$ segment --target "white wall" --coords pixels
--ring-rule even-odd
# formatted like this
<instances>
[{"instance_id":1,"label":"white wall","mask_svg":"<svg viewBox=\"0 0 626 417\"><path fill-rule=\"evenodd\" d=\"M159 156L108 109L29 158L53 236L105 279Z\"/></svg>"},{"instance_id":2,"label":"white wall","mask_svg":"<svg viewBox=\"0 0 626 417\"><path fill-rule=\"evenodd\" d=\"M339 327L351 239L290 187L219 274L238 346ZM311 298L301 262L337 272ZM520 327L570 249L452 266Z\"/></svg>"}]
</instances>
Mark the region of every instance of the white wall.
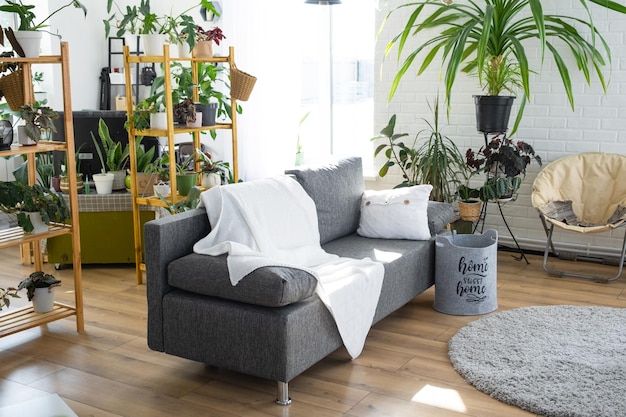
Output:
<instances>
[{"instance_id":1,"label":"white wall","mask_svg":"<svg viewBox=\"0 0 626 417\"><path fill-rule=\"evenodd\" d=\"M237 67L257 77L257 83L249 101L240 103L244 110L238 118L238 141L240 177L247 180L284 172L285 168L292 165L299 114L300 67L301 63L297 33L304 2L289 0L277 0L270 6L257 0L220 0L223 9L222 20L219 24L226 37L215 53L228 54L228 46L234 46ZM88 9L87 20L83 19L78 10L66 10L53 22L70 45L71 61L72 103L74 109L97 109L99 102L99 77L101 68L107 65L108 45L104 35L103 19L106 14L106 0L84 1ZM180 0L174 3L153 1L152 6L157 13L179 13L196 4L196 0ZM220 131L218 140L204 139L223 159L229 160L231 153L229 132ZM272 22L279 18L276 9L289 16L293 19L281 19L281 28L275 28ZM51 103L60 108L60 97L51 93ZM51 8L63 4L66 0L49 0ZM120 5L138 3L130 0L119 0ZM202 22L199 16L197 22Z\"/></svg>"},{"instance_id":2,"label":"white wall","mask_svg":"<svg viewBox=\"0 0 626 417\"><path fill-rule=\"evenodd\" d=\"M595 23L611 47L613 60L609 91L604 95L598 82L594 80L588 87L580 73L571 73L574 85L576 109L572 112L567 101L558 72L550 60L546 60L540 75L533 77L531 88L532 96L516 138L530 143L546 164L562 156L591 151L626 153L626 128L623 122L626 112L624 93L626 89L626 47L623 42L626 31L623 22L626 17L590 4ZM422 117L431 119L426 102L434 99L440 86L438 65L432 65L426 74L416 77L417 67L407 73L393 101L387 104L387 92L397 68L394 55L384 61L382 75L376 90L375 126L378 131L384 127L392 114L397 113L396 131L414 134L425 126L419 122ZM453 93L451 116L445 133L454 139L463 153L469 146L477 150L484 141L482 134L476 131L473 105L471 95L480 93L476 80L464 78L457 82ZM530 194L533 181L539 169L534 162L529 168L517 201L505 204L503 211L516 237L525 248L543 248L545 235L536 211L531 207ZM624 231L619 230L609 234L600 234L581 237L572 233L555 235L555 240L575 244L577 249L591 253L602 252L615 253L620 249ZM379 38L376 53L377 64L381 64L386 43L402 28L406 18L394 17ZM558 2L543 2L544 12L556 14L573 10L585 15L579 1L563 0ZM498 229L502 242L512 242L495 207L490 207L485 227ZM372 187L381 188L402 182L397 175L367 184ZM388 7L379 13L376 20L380 23L389 8L401 3L397 0L388 0ZM537 62L539 54L538 48L529 45L531 59Z\"/></svg>"}]
</instances>

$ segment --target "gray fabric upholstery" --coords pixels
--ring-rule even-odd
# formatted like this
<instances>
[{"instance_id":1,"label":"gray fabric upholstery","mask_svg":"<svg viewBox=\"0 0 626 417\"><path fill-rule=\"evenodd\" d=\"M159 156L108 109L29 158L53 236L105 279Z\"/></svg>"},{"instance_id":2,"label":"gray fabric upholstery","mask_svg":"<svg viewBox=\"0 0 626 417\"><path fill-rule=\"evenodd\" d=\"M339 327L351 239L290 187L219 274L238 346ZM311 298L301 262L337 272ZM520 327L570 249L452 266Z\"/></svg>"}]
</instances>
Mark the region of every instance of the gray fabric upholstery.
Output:
<instances>
[{"instance_id":1,"label":"gray fabric upholstery","mask_svg":"<svg viewBox=\"0 0 626 417\"><path fill-rule=\"evenodd\" d=\"M171 262L168 267L170 285L190 292L269 307L281 307L307 298L314 294L317 283L316 278L307 272L295 268L277 267L265 267L257 269L242 279L236 286L232 285L229 278L226 255L214 257L192 253Z\"/></svg>"},{"instance_id":2,"label":"gray fabric upholstery","mask_svg":"<svg viewBox=\"0 0 626 417\"><path fill-rule=\"evenodd\" d=\"M433 236L445 228L448 224L454 220L454 211L451 205L447 203L430 201L429 200L427 212L428 218L428 223L430 232Z\"/></svg>"},{"instance_id":3,"label":"gray fabric upholstery","mask_svg":"<svg viewBox=\"0 0 626 417\"><path fill-rule=\"evenodd\" d=\"M355 232L359 224L361 198L364 190L363 173L362 169L361 158L354 157L341 160L335 163L314 167L306 167L284 171L289 175L293 175L316 204L321 244Z\"/></svg>"},{"instance_id":4,"label":"gray fabric upholstery","mask_svg":"<svg viewBox=\"0 0 626 417\"><path fill-rule=\"evenodd\" d=\"M223 282L207 282L214 273L228 280L223 259L213 259L193 254L192 245L210 231L205 209L195 210L148 222L144 228L148 307L148 344L151 349L243 373L277 381L288 382L342 345L334 320L317 295L306 296L309 292L307 277L269 268L253 280L267 282L267 288L247 288L243 285L248 276L237 287L229 288ZM374 320L378 321L408 302L434 283L434 239L422 241L368 239L355 234L359 219L360 202L363 186L360 159L350 158L329 166L291 171L316 203L320 224L321 240L326 251L342 256L358 258L369 257L384 264L385 276ZM428 207L429 227L433 234L454 218L449 205L431 202ZM258 306L260 296L267 296L269 305L290 304L280 307ZM236 290L245 290L251 293L235 295Z\"/></svg>"},{"instance_id":5,"label":"gray fabric upholstery","mask_svg":"<svg viewBox=\"0 0 626 417\"><path fill-rule=\"evenodd\" d=\"M379 301L374 319L375 323L405 304L417 295L424 291L434 284L434 238L426 241L372 239L353 234L325 244L323 248L328 252L342 256L360 259L367 257L384 265L385 273Z\"/></svg>"}]
</instances>

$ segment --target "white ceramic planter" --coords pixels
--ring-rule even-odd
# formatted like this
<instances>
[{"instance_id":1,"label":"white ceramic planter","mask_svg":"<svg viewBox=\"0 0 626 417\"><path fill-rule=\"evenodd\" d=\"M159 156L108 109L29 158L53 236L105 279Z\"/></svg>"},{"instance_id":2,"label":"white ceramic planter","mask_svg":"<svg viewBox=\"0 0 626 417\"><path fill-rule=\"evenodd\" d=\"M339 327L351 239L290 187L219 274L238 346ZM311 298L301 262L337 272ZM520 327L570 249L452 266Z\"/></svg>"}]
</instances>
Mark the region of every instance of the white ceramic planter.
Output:
<instances>
[{"instance_id":1,"label":"white ceramic planter","mask_svg":"<svg viewBox=\"0 0 626 417\"><path fill-rule=\"evenodd\" d=\"M196 120L192 122L193 121L187 121L186 123L187 127L193 128L197 128L202 126L202 112L197 112L196 110Z\"/></svg>"},{"instance_id":2,"label":"white ceramic planter","mask_svg":"<svg viewBox=\"0 0 626 417\"><path fill-rule=\"evenodd\" d=\"M167 197L170 193L170 184L169 184L162 182L158 182L160 183L153 185L154 196L157 197L161 196L162 197Z\"/></svg>"},{"instance_id":3,"label":"white ceramic planter","mask_svg":"<svg viewBox=\"0 0 626 417\"><path fill-rule=\"evenodd\" d=\"M32 299L33 309L35 313L46 313L52 311L54 307L54 303L55 287L47 287L45 288L35 288L35 293Z\"/></svg>"},{"instance_id":4,"label":"white ceramic planter","mask_svg":"<svg viewBox=\"0 0 626 417\"><path fill-rule=\"evenodd\" d=\"M42 32L36 31L21 31L17 30L19 31L14 31L15 37L25 53L25 57L30 58L36 58L40 56L41 43L42 37Z\"/></svg>"},{"instance_id":5,"label":"white ceramic planter","mask_svg":"<svg viewBox=\"0 0 626 417\"><path fill-rule=\"evenodd\" d=\"M38 143L37 142L31 139L26 133L25 126L21 125L17 127L18 137L18 143L22 145L27 146L35 145Z\"/></svg>"},{"instance_id":6,"label":"white ceramic planter","mask_svg":"<svg viewBox=\"0 0 626 417\"><path fill-rule=\"evenodd\" d=\"M167 128L167 113L163 112L158 112L156 113L151 113L150 116L150 128L153 129L166 130Z\"/></svg>"},{"instance_id":7,"label":"white ceramic planter","mask_svg":"<svg viewBox=\"0 0 626 417\"><path fill-rule=\"evenodd\" d=\"M146 56L163 56L163 46L166 42L166 38L164 34L145 34L140 36L143 42L143 49Z\"/></svg>"},{"instance_id":8,"label":"white ceramic planter","mask_svg":"<svg viewBox=\"0 0 626 417\"><path fill-rule=\"evenodd\" d=\"M221 185L221 178L220 174L214 173L203 173L202 175L201 184L203 187L210 188Z\"/></svg>"},{"instance_id":9,"label":"white ceramic planter","mask_svg":"<svg viewBox=\"0 0 626 417\"><path fill-rule=\"evenodd\" d=\"M30 218L30 220L34 228L31 232L26 233L32 234L36 234L48 232L48 225L43 222L40 212L29 212L25 214Z\"/></svg>"},{"instance_id":10,"label":"white ceramic planter","mask_svg":"<svg viewBox=\"0 0 626 417\"><path fill-rule=\"evenodd\" d=\"M103 174L102 173L98 174L94 174L92 177L94 181L97 193L98 194L111 194L113 187L114 175L111 173L107 173Z\"/></svg>"}]
</instances>

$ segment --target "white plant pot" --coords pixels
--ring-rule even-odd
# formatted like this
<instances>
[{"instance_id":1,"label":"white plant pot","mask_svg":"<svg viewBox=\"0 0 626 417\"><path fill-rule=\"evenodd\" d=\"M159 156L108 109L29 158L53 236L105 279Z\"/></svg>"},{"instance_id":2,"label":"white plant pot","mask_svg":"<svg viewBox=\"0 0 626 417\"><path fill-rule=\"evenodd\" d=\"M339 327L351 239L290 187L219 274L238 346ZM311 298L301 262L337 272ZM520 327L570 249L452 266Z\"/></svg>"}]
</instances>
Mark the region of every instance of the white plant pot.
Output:
<instances>
[{"instance_id":1,"label":"white plant pot","mask_svg":"<svg viewBox=\"0 0 626 417\"><path fill-rule=\"evenodd\" d=\"M37 142L30 138L26 133L25 126L21 125L17 127L18 137L18 143L22 145L27 146L35 145L38 143Z\"/></svg>"},{"instance_id":2,"label":"white plant pot","mask_svg":"<svg viewBox=\"0 0 626 417\"><path fill-rule=\"evenodd\" d=\"M189 46L186 42L184 43L179 43L176 45L177 47L178 58L191 58L191 51L189 50Z\"/></svg>"},{"instance_id":3,"label":"white plant pot","mask_svg":"<svg viewBox=\"0 0 626 417\"><path fill-rule=\"evenodd\" d=\"M26 213L30 220L34 228L31 232L26 233L32 234L36 234L48 232L49 228L47 224L42 220L41 213L37 212L30 212Z\"/></svg>"},{"instance_id":4,"label":"white plant pot","mask_svg":"<svg viewBox=\"0 0 626 417\"><path fill-rule=\"evenodd\" d=\"M203 173L202 175L201 184L203 187L210 188L221 185L221 178L220 174L216 173Z\"/></svg>"},{"instance_id":5,"label":"white plant pot","mask_svg":"<svg viewBox=\"0 0 626 417\"><path fill-rule=\"evenodd\" d=\"M195 121L187 121L186 123L187 127L193 128L197 128L202 126L202 112L196 112L196 117Z\"/></svg>"},{"instance_id":6,"label":"white plant pot","mask_svg":"<svg viewBox=\"0 0 626 417\"><path fill-rule=\"evenodd\" d=\"M119 170L115 171L111 171L111 172L114 176L113 184L112 186L112 190L116 191L121 190L125 190L126 186L125 184L126 172L125 170Z\"/></svg>"},{"instance_id":7,"label":"white plant pot","mask_svg":"<svg viewBox=\"0 0 626 417\"><path fill-rule=\"evenodd\" d=\"M156 113L151 113L150 116L150 128L153 129L166 130L167 128L167 113L165 112L158 112Z\"/></svg>"},{"instance_id":8,"label":"white plant pot","mask_svg":"<svg viewBox=\"0 0 626 417\"><path fill-rule=\"evenodd\" d=\"M95 184L97 194L110 194L112 193L114 177L113 173L107 173L103 174L101 173L99 174L93 174L92 178Z\"/></svg>"},{"instance_id":9,"label":"white plant pot","mask_svg":"<svg viewBox=\"0 0 626 417\"><path fill-rule=\"evenodd\" d=\"M25 57L30 58L36 58L40 56L41 44L42 36L42 32L36 31L21 31L17 30L19 31L14 31L15 37L25 53Z\"/></svg>"},{"instance_id":10,"label":"white plant pot","mask_svg":"<svg viewBox=\"0 0 626 417\"><path fill-rule=\"evenodd\" d=\"M162 182L158 182L160 183L154 185L153 187L154 195L155 197L159 197L159 195L163 197L167 197L170 193L170 184Z\"/></svg>"},{"instance_id":11,"label":"white plant pot","mask_svg":"<svg viewBox=\"0 0 626 417\"><path fill-rule=\"evenodd\" d=\"M141 36L143 43L143 49L146 56L163 56L163 46L166 42L166 36L163 34L143 34Z\"/></svg>"},{"instance_id":12,"label":"white plant pot","mask_svg":"<svg viewBox=\"0 0 626 417\"><path fill-rule=\"evenodd\" d=\"M45 288L35 288L35 292L32 299L33 309L35 313L46 313L52 311L54 307L54 303L55 287L47 287Z\"/></svg>"}]
</instances>

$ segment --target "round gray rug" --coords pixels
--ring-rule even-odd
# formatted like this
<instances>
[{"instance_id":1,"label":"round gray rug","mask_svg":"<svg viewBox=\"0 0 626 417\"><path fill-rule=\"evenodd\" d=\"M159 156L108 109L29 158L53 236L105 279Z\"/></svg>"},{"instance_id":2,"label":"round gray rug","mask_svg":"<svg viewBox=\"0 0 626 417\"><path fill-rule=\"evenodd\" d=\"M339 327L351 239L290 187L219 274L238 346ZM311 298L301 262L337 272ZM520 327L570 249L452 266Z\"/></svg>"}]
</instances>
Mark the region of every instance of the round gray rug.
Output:
<instances>
[{"instance_id":1,"label":"round gray rug","mask_svg":"<svg viewBox=\"0 0 626 417\"><path fill-rule=\"evenodd\" d=\"M449 342L449 357L456 371L479 390L498 400L540 415L551 417L626 417L626 309L572 306L539 306L521 308L495 313L477 320L460 329Z\"/></svg>"}]
</instances>

